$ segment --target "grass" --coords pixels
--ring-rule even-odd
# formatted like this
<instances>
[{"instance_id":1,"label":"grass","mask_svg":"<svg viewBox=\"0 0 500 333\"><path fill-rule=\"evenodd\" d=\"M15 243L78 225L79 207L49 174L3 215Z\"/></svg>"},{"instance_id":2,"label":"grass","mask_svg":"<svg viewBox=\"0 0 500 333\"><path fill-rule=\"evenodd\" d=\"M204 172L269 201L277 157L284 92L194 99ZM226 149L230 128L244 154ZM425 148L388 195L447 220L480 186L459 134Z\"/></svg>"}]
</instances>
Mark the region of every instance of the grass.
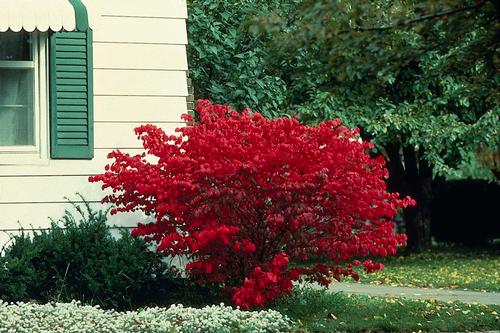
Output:
<instances>
[{"instance_id":1,"label":"grass","mask_svg":"<svg viewBox=\"0 0 500 333\"><path fill-rule=\"evenodd\" d=\"M451 248L438 248L423 253L397 256L383 259L385 270L371 274L362 274L360 281L375 284L385 284L396 286L440 288L485 291L500 291L500 252L496 250L474 250Z\"/></svg>"},{"instance_id":2,"label":"grass","mask_svg":"<svg viewBox=\"0 0 500 333\"><path fill-rule=\"evenodd\" d=\"M441 331L496 330L500 329L500 306L469 304L457 302L438 302L434 300L412 300L401 298L382 298L341 293L334 294L321 290L315 290L309 287L296 288L292 295L277 303L274 308L299 323L302 329L298 332L323 333L339 331L346 332L392 332Z\"/></svg>"}]
</instances>

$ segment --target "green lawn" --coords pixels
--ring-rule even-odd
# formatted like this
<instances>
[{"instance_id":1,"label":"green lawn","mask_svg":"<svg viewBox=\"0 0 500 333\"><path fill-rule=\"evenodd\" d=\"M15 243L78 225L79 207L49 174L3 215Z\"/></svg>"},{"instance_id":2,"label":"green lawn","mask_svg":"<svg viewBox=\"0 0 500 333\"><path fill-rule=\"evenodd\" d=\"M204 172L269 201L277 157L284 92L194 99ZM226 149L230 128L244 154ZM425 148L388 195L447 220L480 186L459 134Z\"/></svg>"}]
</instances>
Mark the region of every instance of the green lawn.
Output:
<instances>
[{"instance_id":1,"label":"green lawn","mask_svg":"<svg viewBox=\"0 0 500 333\"><path fill-rule=\"evenodd\" d=\"M400 298L383 298L364 296L355 296L342 293L332 294L322 290L314 290L306 287L301 289L296 289L292 295L276 304L274 308L299 323L301 328L299 332L324 333L337 331L358 332L394 332L437 331L496 330L500 329L499 315L500 311L500 306L473 305L456 302L444 302L417 300L411 300Z\"/></svg>"},{"instance_id":2,"label":"green lawn","mask_svg":"<svg viewBox=\"0 0 500 333\"><path fill-rule=\"evenodd\" d=\"M397 286L440 288L487 291L500 291L500 254L498 250L485 251L447 248L439 248L431 251L406 256L402 255L381 260L385 266L385 271L369 274L362 274L360 281L375 284L385 284Z\"/></svg>"}]
</instances>

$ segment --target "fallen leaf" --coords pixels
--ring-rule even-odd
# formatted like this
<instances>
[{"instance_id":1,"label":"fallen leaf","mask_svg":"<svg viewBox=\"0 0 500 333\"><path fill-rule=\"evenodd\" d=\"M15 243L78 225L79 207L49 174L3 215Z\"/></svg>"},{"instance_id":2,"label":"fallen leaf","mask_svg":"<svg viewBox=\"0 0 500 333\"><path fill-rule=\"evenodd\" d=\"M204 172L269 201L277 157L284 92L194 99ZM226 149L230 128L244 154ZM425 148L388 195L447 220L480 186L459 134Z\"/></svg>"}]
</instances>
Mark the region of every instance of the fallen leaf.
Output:
<instances>
[{"instance_id":1,"label":"fallen leaf","mask_svg":"<svg viewBox=\"0 0 500 333\"><path fill-rule=\"evenodd\" d=\"M337 318L333 313L329 313L327 317L328 319L337 320Z\"/></svg>"}]
</instances>

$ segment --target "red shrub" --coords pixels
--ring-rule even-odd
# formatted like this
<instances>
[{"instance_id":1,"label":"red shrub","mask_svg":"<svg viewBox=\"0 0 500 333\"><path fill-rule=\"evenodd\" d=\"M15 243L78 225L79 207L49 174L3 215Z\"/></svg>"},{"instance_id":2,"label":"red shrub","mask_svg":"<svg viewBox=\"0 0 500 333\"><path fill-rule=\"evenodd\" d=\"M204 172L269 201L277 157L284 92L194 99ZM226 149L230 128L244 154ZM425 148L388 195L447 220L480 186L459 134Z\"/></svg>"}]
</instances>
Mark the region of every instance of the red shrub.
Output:
<instances>
[{"instance_id":1,"label":"red shrub","mask_svg":"<svg viewBox=\"0 0 500 333\"><path fill-rule=\"evenodd\" d=\"M155 217L156 223L138 225L133 234L157 243L159 250L168 255L186 255L191 261L186 268L190 276L202 283L222 284L231 290L233 301L244 308L261 306L291 291L293 280L304 278L326 284L333 278L350 275L357 277L352 265L361 265L370 272L384 267L369 262L338 265L354 257L372 255L384 256L395 253L398 245L404 245L407 236L395 234L392 220L397 209L413 203L410 198L399 199L398 194L388 193L384 179L388 176L383 157L372 158L365 151L373 147L371 143L358 141L358 132L342 126L339 120L326 122L314 127L302 125L295 119L280 118L271 120L247 110L240 114L226 106L214 105L202 99L198 104L199 120L192 126L177 129L178 135L169 136L153 125L140 126L135 131L148 152L134 157L116 150L108 155L116 161L106 167L106 173L90 178L92 182L103 182L103 189L111 188L114 193L102 199L115 205L113 213L140 210ZM311 268L288 268L289 260L306 259L311 256L329 259L330 265L319 264ZM148 154L157 158L154 162L145 159ZM185 121L194 122L190 116L184 116Z\"/></svg>"}]
</instances>

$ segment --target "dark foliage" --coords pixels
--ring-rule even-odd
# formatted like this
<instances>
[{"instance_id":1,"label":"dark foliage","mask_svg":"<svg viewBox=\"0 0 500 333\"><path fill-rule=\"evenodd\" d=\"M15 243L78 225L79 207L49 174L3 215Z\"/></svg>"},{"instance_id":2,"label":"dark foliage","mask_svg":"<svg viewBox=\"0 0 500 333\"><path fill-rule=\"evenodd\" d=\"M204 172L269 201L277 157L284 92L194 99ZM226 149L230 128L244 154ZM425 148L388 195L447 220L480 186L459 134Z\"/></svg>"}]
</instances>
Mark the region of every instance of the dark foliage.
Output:
<instances>
[{"instance_id":1,"label":"dark foliage","mask_svg":"<svg viewBox=\"0 0 500 333\"><path fill-rule=\"evenodd\" d=\"M478 180L457 180L445 182L437 192L432 203L432 215L431 232L437 241L457 243L469 245L482 245L490 240L500 237L500 206L497 204L500 197L500 186L494 182L490 183L486 181Z\"/></svg>"}]
</instances>

